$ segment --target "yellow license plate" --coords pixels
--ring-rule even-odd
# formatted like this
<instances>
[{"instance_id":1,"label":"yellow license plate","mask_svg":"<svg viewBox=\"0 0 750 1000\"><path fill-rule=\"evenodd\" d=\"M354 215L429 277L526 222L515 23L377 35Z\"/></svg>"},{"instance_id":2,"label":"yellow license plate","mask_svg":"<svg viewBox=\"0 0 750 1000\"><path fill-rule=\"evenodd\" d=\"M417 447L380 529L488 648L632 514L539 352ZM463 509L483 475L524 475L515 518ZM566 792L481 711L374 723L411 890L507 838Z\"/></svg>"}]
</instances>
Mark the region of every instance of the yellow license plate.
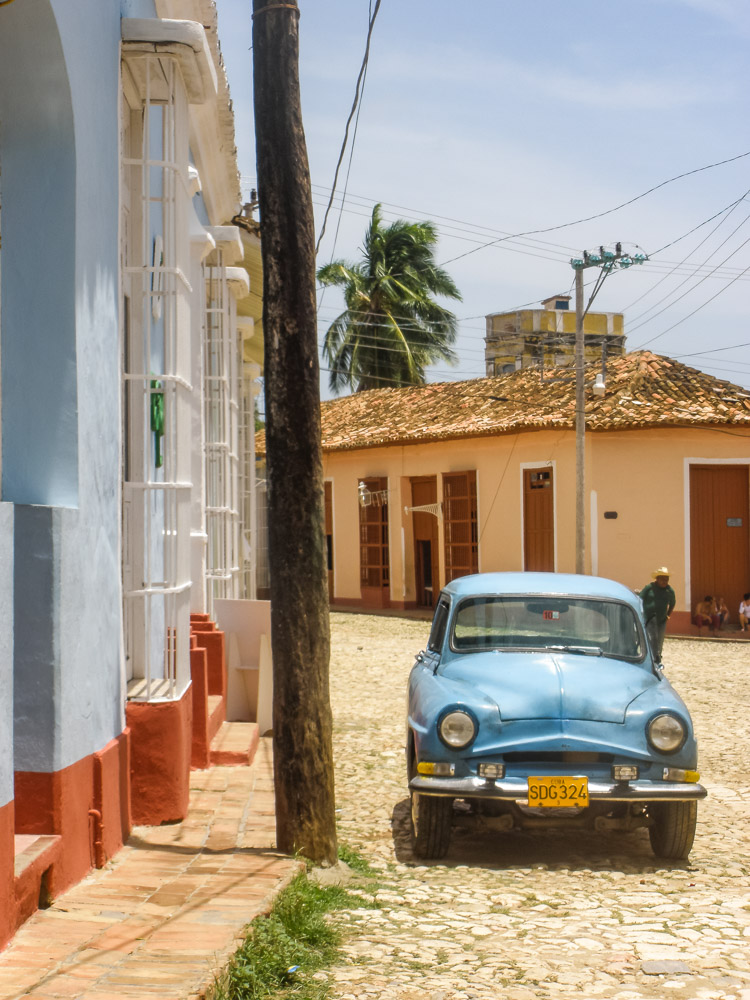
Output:
<instances>
[{"instance_id":1,"label":"yellow license plate","mask_svg":"<svg viewBox=\"0 0 750 1000\"><path fill-rule=\"evenodd\" d=\"M587 777L551 776L529 776L528 781L528 802L530 807L565 808L587 807L589 802Z\"/></svg>"}]
</instances>

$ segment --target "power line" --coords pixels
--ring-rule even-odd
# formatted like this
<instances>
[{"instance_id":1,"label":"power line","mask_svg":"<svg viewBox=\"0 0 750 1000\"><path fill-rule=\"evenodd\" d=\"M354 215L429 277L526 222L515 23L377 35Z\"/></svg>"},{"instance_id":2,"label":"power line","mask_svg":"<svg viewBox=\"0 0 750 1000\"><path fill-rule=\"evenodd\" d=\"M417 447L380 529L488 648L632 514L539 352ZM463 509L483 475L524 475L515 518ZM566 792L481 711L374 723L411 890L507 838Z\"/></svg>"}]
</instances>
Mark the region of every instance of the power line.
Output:
<instances>
[{"instance_id":1,"label":"power line","mask_svg":"<svg viewBox=\"0 0 750 1000\"><path fill-rule=\"evenodd\" d=\"M516 249L516 247L502 247L515 252L526 252L527 254L556 262L567 262L570 251L550 251L558 256L552 256L541 254L532 254L529 250L523 251ZM482 244L483 237L478 234L472 236L446 232L444 227L437 226L439 232L444 239L471 241ZM345 211L362 218L370 218L371 213L363 212L357 212L348 207ZM321 207L324 203L313 198L313 204ZM384 213L384 215L393 216L395 213ZM519 244L522 246L529 246L529 244Z\"/></svg>"},{"instance_id":2,"label":"power line","mask_svg":"<svg viewBox=\"0 0 750 1000\"><path fill-rule=\"evenodd\" d=\"M702 355L712 354L724 351L750 347L750 342L741 343L741 344L711 349L704 351L675 355L675 358L679 358L692 357Z\"/></svg>"},{"instance_id":3,"label":"power line","mask_svg":"<svg viewBox=\"0 0 750 1000\"><path fill-rule=\"evenodd\" d=\"M742 196L707 220L701 223L676 240L662 248L662 250L669 246L673 245L721 215L725 216L710 233L677 264L653 286L626 306L625 309L629 309L638 302L649 295L664 281L678 270L724 223L750 192L750 188Z\"/></svg>"},{"instance_id":4,"label":"power line","mask_svg":"<svg viewBox=\"0 0 750 1000\"><path fill-rule=\"evenodd\" d=\"M731 212L750 194L750 190L745 192L742 196L722 209L687 232L649 255L652 258L672 246L691 235L696 231L726 212Z\"/></svg>"},{"instance_id":5,"label":"power line","mask_svg":"<svg viewBox=\"0 0 750 1000\"><path fill-rule=\"evenodd\" d=\"M401 352L407 349L401 342L384 342L383 338L375 332L368 334L362 334L357 337L357 342L373 351L380 350ZM408 334L410 346L421 348L431 346L431 342L427 337L420 339L414 336L414 332L405 327L404 332ZM358 326L367 326L372 327L374 331L381 329L392 329L392 324L364 323L358 323ZM484 357L484 350L463 347L460 353ZM322 346L325 340L325 331L323 336L318 338L319 345Z\"/></svg>"},{"instance_id":6,"label":"power line","mask_svg":"<svg viewBox=\"0 0 750 1000\"><path fill-rule=\"evenodd\" d=\"M632 204L661 188L685 177L736 161L750 155L750 150L736 156L685 172L661 182L638 195L608 210L564 224L532 230L515 234L513 238L556 231L604 217ZM503 240L496 240L481 247L445 261L440 266L444 266L481 249L494 245Z\"/></svg>"},{"instance_id":7,"label":"power line","mask_svg":"<svg viewBox=\"0 0 750 1000\"><path fill-rule=\"evenodd\" d=\"M429 217L431 221L435 222L440 230L445 233L452 229L457 228L461 231L467 231L483 238L492 234L500 234L510 239L514 238L513 235L500 230L443 216L433 212L418 212L417 210L375 201L377 200L355 195L348 195L349 206L343 209L351 214L369 218L373 204L381 204L384 215L402 218L405 213L414 220ZM540 240L530 240L531 245L539 244L544 249L551 248L556 250L566 257L577 248ZM325 196L329 190L321 185L312 184L313 190L320 188L321 195L314 194L314 197L323 197L324 201L315 203L321 205L326 203ZM354 198L364 202L364 204L351 204ZM449 225L440 225L441 221ZM355 211L360 208L364 211Z\"/></svg>"},{"instance_id":8,"label":"power line","mask_svg":"<svg viewBox=\"0 0 750 1000\"><path fill-rule=\"evenodd\" d=\"M726 290L739 279L739 276L729 282L721 289L685 316L657 335L644 342L641 347L651 343L665 335L676 327L690 318L702 309ZM750 271L750 264L743 273ZM749 240L745 242L750 242L750 238Z\"/></svg>"},{"instance_id":9,"label":"power line","mask_svg":"<svg viewBox=\"0 0 750 1000\"><path fill-rule=\"evenodd\" d=\"M665 311L670 308L705 281L717 270L743 248L750 240L748 239L739 246L708 274L703 276L674 301L648 318L639 323L638 321L667 299L673 296L677 290L695 277L690 274L671 291L651 307L632 319L635 324L631 329L631 333L650 322ZM749 214L711 253L704 263L708 262L714 254L732 238L750 219Z\"/></svg>"},{"instance_id":10,"label":"power line","mask_svg":"<svg viewBox=\"0 0 750 1000\"><path fill-rule=\"evenodd\" d=\"M365 77L369 58L370 45L375 21L381 4L381 0L376 0L374 10L370 18L366 41L365 51L356 84L354 100L346 123L344 136L334 176L329 204L326 209L321 229L316 246L316 255L318 251L325 232L328 215L332 204L338 178L339 171L343 160L348 140L349 127L357 109L360 99L360 88Z\"/></svg>"},{"instance_id":11,"label":"power line","mask_svg":"<svg viewBox=\"0 0 750 1000\"><path fill-rule=\"evenodd\" d=\"M685 268L685 261L689 258L686 258L682 261L675 261L665 260L654 262L651 256L649 258L649 273L665 274L667 276L674 272L684 273L686 269L690 274L697 273L706 266L704 265L695 265L689 268ZM547 256L544 254L534 254L527 250L523 251L507 246L498 248L502 249L510 250L517 253L524 253L531 256L535 256L539 259L545 259L554 262L563 262L567 264L571 252L577 252L559 245L561 247L559 251L552 250L549 252L558 254L558 256ZM480 234L477 232L474 236L448 232L442 227L438 225L438 231L443 239L452 239L466 241L472 241L480 242ZM520 243L520 246L534 248L535 244L539 244L544 249L557 246L546 241L531 241L524 243ZM370 218L370 212L357 212L350 207L343 210L361 218ZM694 231L712 220L716 215L695 227L690 232ZM740 269L726 268L727 276L730 276L730 272L735 272ZM383 211L384 216L395 216L395 213ZM647 294L649 294L649 290L639 297L640 298L633 301L637 302ZM324 203L313 199L315 205L321 205ZM440 217L431 216L432 221ZM535 302L527 303L532 306ZM482 246L487 245L482 242ZM417 218L416 214L412 217ZM626 311L622 309L618 311ZM634 302L629 304L634 305ZM631 306L627 306L626 309Z\"/></svg>"},{"instance_id":12,"label":"power line","mask_svg":"<svg viewBox=\"0 0 750 1000\"><path fill-rule=\"evenodd\" d=\"M382 208L384 216L398 217L396 209L414 219L418 219L428 216L436 224L443 239L461 239L467 241L473 236L479 241L483 239L485 234L499 234L511 242L516 238L500 230L443 216L433 212L420 212L412 208L378 202ZM654 257L665 249L677 243L721 215L733 208L743 200L744 195L658 250L649 254L649 272L660 271L662 265L670 268L681 267L688 258L678 262L666 260L655 262ZM534 249L538 248L556 254L567 263L570 254L578 252L579 248L544 240L527 240L519 245ZM376 200L360 195L348 195L349 204L342 210L362 218L369 218ZM325 194L330 190L320 185L312 185L313 189L318 188ZM364 202L364 204L351 206L354 199ZM440 224L440 220L456 225L444 226ZM315 201L315 204L322 205L326 202ZM493 245L482 242L482 246ZM457 232L450 232L458 226ZM355 210L362 207L361 212ZM702 265L696 265L697 270Z\"/></svg>"},{"instance_id":13,"label":"power line","mask_svg":"<svg viewBox=\"0 0 750 1000\"><path fill-rule=\"evenodd\" d=\"M346 200L358 129L359 121L367 75L366 67L362 80L362 95L358 103L354 126L346 175L343 193L341 197L341 204L338 216L336 229L330 255L331 259L333 258L338 239L344 209ZM369 20L371 24L373 19L372 10L372 4L370 1L369 14ZM321 233L321 240L323 235L324 229Z\"/></svg>"}]
</instances>

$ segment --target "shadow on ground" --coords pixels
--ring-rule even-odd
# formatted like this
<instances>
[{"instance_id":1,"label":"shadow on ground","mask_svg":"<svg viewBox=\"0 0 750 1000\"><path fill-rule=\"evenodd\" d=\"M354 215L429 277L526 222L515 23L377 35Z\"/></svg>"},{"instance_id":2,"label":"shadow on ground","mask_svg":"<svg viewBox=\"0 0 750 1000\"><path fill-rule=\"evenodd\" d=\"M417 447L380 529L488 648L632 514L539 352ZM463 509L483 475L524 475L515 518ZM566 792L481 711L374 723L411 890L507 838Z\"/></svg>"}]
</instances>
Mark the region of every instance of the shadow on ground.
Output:
<instances>
[{"instance_id":1,"label":"shadow on ground","mask_svg":"<svg viewBox=\"0 0 750 1000\"><path fill-rule=\"evenodd\" d=\"M647 831L641 830L629 834L599 833L577 830L547 830L500 832L492 829L492 821L479 816L454 814L450 850L441 860L424 860L413 855L411 839L410 801L405 797L393 807L391 823L395 855L398 861L405 864L452 867L467 866L495 869L542 867L572 871L613 871L630 874L649 873L662 869L692 871L689 862L668 862L655 858L651 851Z\"/></svg>"}]
</instances>

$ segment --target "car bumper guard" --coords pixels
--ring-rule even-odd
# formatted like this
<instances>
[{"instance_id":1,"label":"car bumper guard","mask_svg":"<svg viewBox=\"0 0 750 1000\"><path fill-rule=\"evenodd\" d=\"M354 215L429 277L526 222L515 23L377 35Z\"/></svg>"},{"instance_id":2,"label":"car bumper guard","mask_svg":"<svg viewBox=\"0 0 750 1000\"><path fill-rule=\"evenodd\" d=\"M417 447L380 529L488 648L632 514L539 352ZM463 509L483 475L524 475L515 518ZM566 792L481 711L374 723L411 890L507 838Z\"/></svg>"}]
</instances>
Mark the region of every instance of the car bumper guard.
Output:
<instances>
[{"instance_id":1,"label":"car bumper guard","mask_svg":"<svg viewBox=\"0 0 750 1000\"><path fill-rule=\"evenodd\" d=\"M488 780L476 777L438 777L417 775L409 781L409 790L423 794L461 798L479 798L508 800L524 802L528 799L528 784L525 778L507 778L499 780ZM697 783L640 780L617 782L588 779L588 793L590 801L680 801L704 799L707 794L706 788Z\"/></svg>"}]
</instances>

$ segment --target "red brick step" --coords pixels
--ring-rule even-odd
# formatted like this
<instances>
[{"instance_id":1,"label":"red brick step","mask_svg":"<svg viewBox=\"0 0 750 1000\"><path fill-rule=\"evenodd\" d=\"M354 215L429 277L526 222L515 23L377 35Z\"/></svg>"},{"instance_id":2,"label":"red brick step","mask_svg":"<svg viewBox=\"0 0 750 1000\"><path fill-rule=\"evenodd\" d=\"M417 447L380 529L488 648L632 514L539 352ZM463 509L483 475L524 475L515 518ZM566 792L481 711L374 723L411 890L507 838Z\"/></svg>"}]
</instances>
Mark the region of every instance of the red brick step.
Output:
<instances>
[{"instance_id":1,"label":"red brick step","mask_svg":"<svg viewBox=\"0 0 750 1000\"><path fill-rule=\"evenodd\" d=\"M210 754L211 765L219 765L232 766L252 763L259 744L259 729L257 723L251 722L223 722L211 743Z\"/></svg>"}]
</instances>

